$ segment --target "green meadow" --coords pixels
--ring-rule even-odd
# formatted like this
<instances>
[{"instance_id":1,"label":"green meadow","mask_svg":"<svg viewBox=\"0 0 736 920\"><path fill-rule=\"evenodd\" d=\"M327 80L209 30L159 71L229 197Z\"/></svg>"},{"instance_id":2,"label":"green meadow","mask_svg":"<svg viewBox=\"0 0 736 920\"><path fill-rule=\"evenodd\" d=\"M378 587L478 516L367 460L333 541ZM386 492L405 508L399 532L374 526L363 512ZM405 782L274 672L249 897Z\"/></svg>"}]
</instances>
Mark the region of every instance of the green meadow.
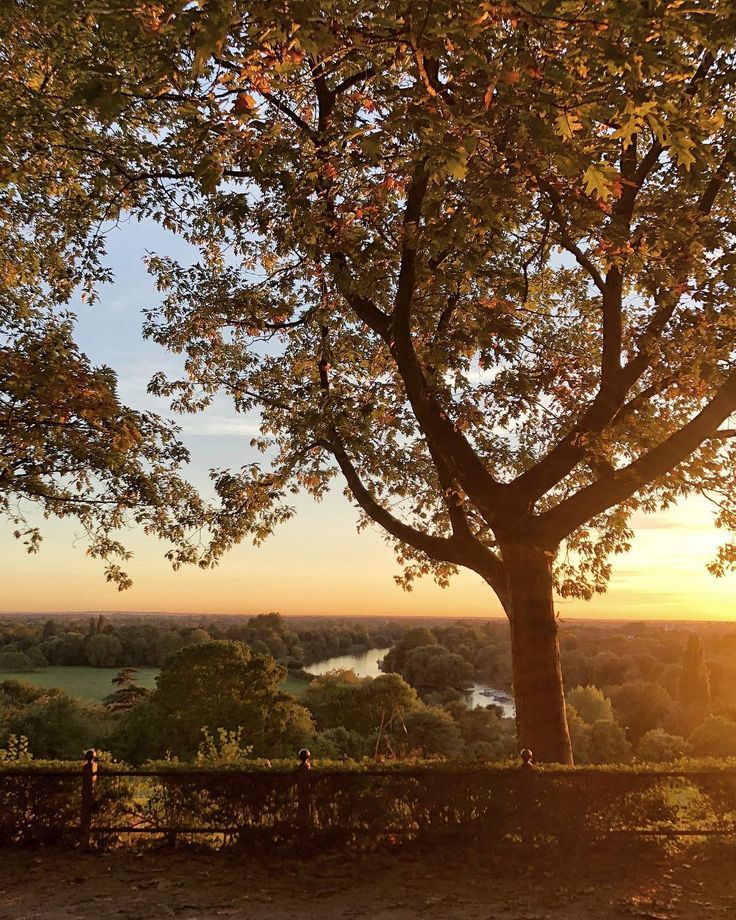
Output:
<instances>
[{"instance_id":1,"label":"green meadow","mask_svg":"<svg viewBox=\"0 0 736 920\"><path fill-rule=\"evenodd\" d=\"M43 688L60 688L73 697L95 702L100 702L115 690L111 680L118 672L120 668L99 668L84 666L54 666L31 672L12 672L0 671L0 681L12 679L26 681ZM139 667L137 674L137 680L140 686L150 689L155 689L155 679L160 671L158 667ZM281 685L284 690L295 695L301 695L307 684L288 675Z\"/></svg>"}]
</instances>

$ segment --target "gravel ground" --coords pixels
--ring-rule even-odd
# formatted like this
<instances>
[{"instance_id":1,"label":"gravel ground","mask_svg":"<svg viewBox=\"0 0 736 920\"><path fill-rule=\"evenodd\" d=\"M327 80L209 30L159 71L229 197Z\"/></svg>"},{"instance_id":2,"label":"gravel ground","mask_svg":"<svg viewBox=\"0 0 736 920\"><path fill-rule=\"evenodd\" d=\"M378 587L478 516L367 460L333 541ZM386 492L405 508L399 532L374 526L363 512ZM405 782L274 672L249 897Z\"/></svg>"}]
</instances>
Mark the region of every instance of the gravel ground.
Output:
<instances>
[{"instance_id":1,"label":"gravel ground","mask_svg":"<svg viewBox=\"0 0 736 920\"><path fill-rule=\"evenodd\" d=\"M71 850L0 850L0 920L108 920L145 920L174 917L189 920L235 917L245 920L361 920L408 920L414 918L493 920L609 920L634 917L655 920L690 920L736 916L736 844L695 844L666 851L649 846L633 848L622 841L617 850L593 856L583 853L561 854L549 849L523 859L521 854L485 854L481 849L446 845L421 852L406 850L363 856L347 854L254 856L241 853L188 849L171 851L153 848L81 854Z\"/></svg>"}]
</instances>

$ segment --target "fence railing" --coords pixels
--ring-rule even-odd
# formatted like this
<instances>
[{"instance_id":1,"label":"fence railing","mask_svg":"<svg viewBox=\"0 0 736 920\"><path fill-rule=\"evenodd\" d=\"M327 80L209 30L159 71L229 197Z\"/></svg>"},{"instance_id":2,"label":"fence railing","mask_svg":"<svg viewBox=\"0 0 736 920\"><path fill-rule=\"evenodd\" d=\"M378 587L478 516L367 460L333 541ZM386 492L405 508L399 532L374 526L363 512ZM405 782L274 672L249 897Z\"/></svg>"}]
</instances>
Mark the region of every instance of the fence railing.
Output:
<instances>
[{"instance_id":1,"label":"fence railing","mask_svg":"<svg viewBox=\"0 0 736 920\"><path fill-rule=\"evenodd\" d=\"M329 770L311 769L307 759L292 771L183 769L131 770L99 768L91 758L79 770L19 768L0 770L0 844L66 842L88 848L92 841L128 843L142 835L157 835L169 843L196 838L214 844L271 845L301 839L361 847L450 834L476 834L491 842L541 845L548 841L601 841L613 835L736 835L736 770L688 771L566 768L544 769L525 764L518 768L458 768L452 766Z\"/></svg>"}]
</instances>

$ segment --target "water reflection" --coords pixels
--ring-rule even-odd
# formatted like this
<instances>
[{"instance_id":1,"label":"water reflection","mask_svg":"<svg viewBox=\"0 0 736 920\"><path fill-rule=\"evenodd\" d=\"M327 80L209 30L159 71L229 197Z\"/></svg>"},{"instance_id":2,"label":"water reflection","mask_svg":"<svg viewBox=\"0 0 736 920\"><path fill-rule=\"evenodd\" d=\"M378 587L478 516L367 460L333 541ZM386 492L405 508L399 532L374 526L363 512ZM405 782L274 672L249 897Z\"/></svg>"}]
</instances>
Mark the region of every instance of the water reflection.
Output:
<instances>
[{"instance_id":1,"label":"water reflection","mask_svg":"<svg viewBox=\"0 0 736 920\"><path fill-rule=\"evenodd\" d=\"M306 670L310 673L316 675L321 675L333 670L342 669L351 669L360 677L377 677L382 673L379 664L391 648L389 647L378 649L372 649L357 655L343 655L330 658L307 666Z\"/></svg>"},{"instance_id":2,"label":"water reflection","mask_svg":"<svg viewBox=\"0 0 736 920\"><path fill-rule=\"evenodd\" d=\"M320 675L336 669L351 669L360 677L378 677L382 672L379 667L380 663L391 648L372 649L358 655L346 655L336 656L310 665L306 668L311 674ZM467 693L468 704L469 708L485 707L489 705L494 705L502 708L504 717L515 718L515 708L513 699L507 694L497 689L484 684L476 683Z\"/></svg>"},{"instance_id":3,"label":"water reflection","mask_svg":"<svg viewBox=\"0 0 736 920\"><path fill-rule=\"evenodd\" d=\"M476 684L468 691L468 704L469 708L485 707L489 705L493 705L501 708L503 716L507 718L515 718L515 705L513 699L509 694L484 684Z\"/></svg>"}]
</instances>

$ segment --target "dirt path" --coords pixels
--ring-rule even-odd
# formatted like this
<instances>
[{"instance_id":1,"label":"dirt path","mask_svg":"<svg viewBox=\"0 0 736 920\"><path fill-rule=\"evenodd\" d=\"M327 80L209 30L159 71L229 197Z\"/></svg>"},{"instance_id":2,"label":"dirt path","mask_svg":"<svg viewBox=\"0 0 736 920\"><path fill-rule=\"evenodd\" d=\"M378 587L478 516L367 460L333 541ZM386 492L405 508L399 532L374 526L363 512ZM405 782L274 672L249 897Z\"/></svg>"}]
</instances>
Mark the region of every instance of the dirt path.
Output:
<instances>
[{"instance_id":1,"label":"dirt path","mask_svg":"<svg viewBox=\"0 0 736 920\"><path fill-rule=\"evenodd\" d=\"M420 854L403 851L365 857L342 854L306 859L246 856L193 850L169 851L152 849L81 855L66 851L0 850L0 920L147 920L172 917L194 920L235 917L245 920L430 920L588 920L647 918L651 920L694 920L736 916L736 845L694 846L665 854L650 849L633 852L623 843L618 853L587 860L583 853L561 860L552 852L536 855L531 863L517 857L486 856L477 849L444 848Z\"/></svg>"}]
</instances>

